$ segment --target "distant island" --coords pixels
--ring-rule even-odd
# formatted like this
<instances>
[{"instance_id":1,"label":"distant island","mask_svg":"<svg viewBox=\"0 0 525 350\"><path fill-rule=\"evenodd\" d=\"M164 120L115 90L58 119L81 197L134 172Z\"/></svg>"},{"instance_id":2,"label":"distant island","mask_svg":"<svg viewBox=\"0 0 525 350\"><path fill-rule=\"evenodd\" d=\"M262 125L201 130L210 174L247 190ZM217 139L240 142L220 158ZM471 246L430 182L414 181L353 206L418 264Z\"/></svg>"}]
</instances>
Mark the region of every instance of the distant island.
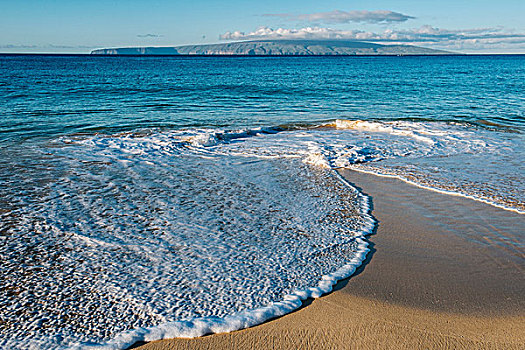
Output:
<instances>
[{"instance_id":1,"label":"distant island","mask_svg":"<svg viewBox=\"0 0 525 350\"><path fill-rule=\"evenodd\" d=\"M358 55L442 55L455 54L451 52L408 45L385 45L359 41L339 40L261 40L259 41L249 41L202 45L193 45L169 47L141 47L109 48L93 50L90 54L97 55L195 55L199 56L216 55L267 56L335 56Z\"/></svg>"}]
</instances>

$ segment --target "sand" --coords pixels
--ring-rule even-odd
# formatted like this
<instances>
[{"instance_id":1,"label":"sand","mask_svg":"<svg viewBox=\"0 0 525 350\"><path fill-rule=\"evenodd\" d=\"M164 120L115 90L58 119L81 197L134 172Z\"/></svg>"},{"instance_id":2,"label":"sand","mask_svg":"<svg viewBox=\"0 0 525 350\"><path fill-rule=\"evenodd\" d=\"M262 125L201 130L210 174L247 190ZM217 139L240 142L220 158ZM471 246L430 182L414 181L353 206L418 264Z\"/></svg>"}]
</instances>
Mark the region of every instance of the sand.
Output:
<instances>
[{"instance_id":1,"label":"sand","mask_svg":"<svg viewBox=\"0 0 525 350\"><path fill-rule=\"evenodd\" d=\"M152 342L138 347L142 349L408 349L525 349L525 256L523 246L525 231L525 216L461 197L437 193L407 184L399 180L344 170L341 174L373 199L373 214L379 222L377 230L370 238L373 249L363 267L352 277L339 283L334 292L315 300L310 300L298 311L252 328L230 333L212 335L194 339L175 339Z\"/></svg>"}]
</instances>

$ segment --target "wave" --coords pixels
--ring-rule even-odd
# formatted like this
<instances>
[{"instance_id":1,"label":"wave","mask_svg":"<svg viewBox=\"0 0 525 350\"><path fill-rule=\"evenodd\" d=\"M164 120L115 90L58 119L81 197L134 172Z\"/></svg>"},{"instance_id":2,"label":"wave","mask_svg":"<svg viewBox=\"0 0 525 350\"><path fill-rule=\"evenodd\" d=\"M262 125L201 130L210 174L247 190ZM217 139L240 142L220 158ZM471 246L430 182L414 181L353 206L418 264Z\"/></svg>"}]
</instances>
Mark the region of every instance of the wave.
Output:
<instances>
[{"instance_id":1,"label":"wave","mask_svg":"<svg viewBox=\"0 0 525 350\"><path fill-rule=\"evenodd\" d=\"M349 138L342 137L328 144L324 141L317 145L311 147L305 161L311 164L328 168L349 168L378 175L395 177L413 185L447 194L456 195L482 202L503 209L525 214L524 197L519 195L520 191L512 191L512 186L497 188L503 183L510 182L518 188L523 188L523 184L515 175L524 174L523 166L520 162L524 155L524 138L519 131L506 126L481 121L479 124L435 121L430 122L412 121L393 121L389 122L338 119L334 120L298 126L294 125L288 126L288 131L329 129L353 131ZM451 159L452 166L438 170L451 173L452 167L462 167L463 158L454 163L454 159L465 155L471 158L480 157L471 169L464 168L454 175L463 176L462 183L470 182L469 186L453 184L455 182L444 178L427 181L432 175L417 168L421 163L418 158L430 159L438 157ZM405 163L413 160L410 179L404 173L406 167L396 171L393 163L383 167L381 160L403 159ZM361 137L382 138L378 145L356 145L356 140ZM490 169L494 175L488 183L484 177L489 163L496 166ZM495 188L495 191L487 192L485 188ZM517 135L509 137L509 132Z\"/></svg>"},{"instance_id":2,"label":"wave","mask_svg":"<svg viewBox=\"0 0 525 350\"><path fill-rule=\"evenodd\" d=\"M319 283L315 286L293 292L284 296L283 300L272 303L266 306L240 312L222 317L206 317L166 323L151 327L135 329L118 334L111 340L102 344L92 345L78 344L67 348L73 350L87 349L98 350L110 350L125 349L139 342L149 342L157 340L175 338L193 338L210 334L230 332L251 327L277 317L282 316L299 308L306 299L317 298L332 291L333 286L339 281L352 276L365 259L369 250L366 236L373 232L376 222L371 213L370 198L360 192L339 175L340 180L353 192L359 197L361 204L359 213L365 217L365 225L359 234L352 238L357 244L354 257L343 266L339 267L335 272L321 276Z\"/></svg>"},{"instance_id":3,"label":"wave","mask_svg":"<svg viewBox=\"0 0 525 350\"><path fill-rule=\"evenodd\" d=\"M508 127L493 128L495 123L481 124L433 121L429 122L398 120L393 122L337 119L307 123L293 123L274 126L234 130L218 129L187 129L165 132L150 131L119 134L119 138L139 138L147 136L157 149L187 149L204 154L229 154L276 158L283 157L302 157L306 163L328 169L349 168L379 175L396 177L410 184L472 199L503 209L525 213L525 197L518 191L524 186L514 174L525 173L519 160L524 158L525 143L523 134L516 130L510 132ZM79 136L85 143L112 140L112 136L100 136L88 138ZM446 157L451 162L442 168L436 167L430 160ZM462 164L466 157L475 162L468 171ZM61 142L74 142L69 138L63 137ZM428 161L425 167L421 166L422 160ZM231 146L243 140L243 145ZM491 173L485 171L490 164ZM438 172L449 175L439 177ZM114 145L118 148L124 145Z\"/></svg>"},{"instance_id":4,"label":"wave","mask_svg":"<svg viewBox=\"0 0 525 350\"><path fill-rule=\"evenodd\" d=\"M370 121L337 119L307 123L292 123L269 127L261 127L235 130L213 129L189 129L151 134L156 147L173 149L177 147L207 154L241 155L273 158L286 157L301 157L305 163L329 169L348 168L380 175L394 176L414 185L477 200L499 208L523 213L525 209L525 198L516 190L524 186L515 175L524 169L519 160L524 158L524 137L517 130L509 134L508 128L494 128L493 122L488 127L469 123L426 121ZM469 170L462 164L465 160L472 162ZM120 135L127 138L144 136L134 134ZM488 166L492 167L490 173L485 171ZM100 136L98 143L105 138Z\"/></svg>"},{"instance_id":5,"label":"wave","mask_svg":"<svg viewBox=\"0 0 525 350\"><path fill-rule=\"evenodd\" d=\"M265 157L300 157L303 162L313 166L333 170L344 167L381 176L395 177L414 185L443 193L461 196L486 203L502 209L525 213L520 207L522 203L515 201L512 206L479 193L474 196L468 187L450 189L445 182L437 181L429 185L425 178L428 174L423 171L412 171L410 179L394 171L395 167L374 166L384 160L414 159L414 165L421 159L443 158L452 159L456 156L494 153L494 160L500 160L501 150L510 148L519 151L519 144L514 144L505 137L468 123L427 123L403 121L383 122L339 119L307 124L290 124L267 128L257 128L231 131L199 129L179 131L171 135L169 141L156 143L173 145L173 138L190 148L214 154ZM305 298L315 298L330 291L333 285L340 279L350 277L361 263L368 251L366 237L374 227L374 221L371 216L367 197L358 192L363 204L361 214L367 218L366 228L355 238L358 243L357 256L333 273L323 276L319 285L286 295L283 300L264 307L245 311L221 318L209 317L167 323L159 326L139 329L123 333L97 348L114 349L129 346L136 342L178 337L196 337L211 333L227 332L249 327L292 311L299 307ZM484 183L480 182L475 187L483 187ZM472 176L468 169L464 169L468 176ZM352 191L358 191L348 184Z\"/></svg>"},{"instance_id":6,"label":"wave","mask_svg":"<svg viewBox=\"0 0 525 350\"><path fill-rule=\"evenodd\" d=\"M303 162L313 166L333 170L344 167L381 176L395 177L414 185L443 193L461 196L486 203L502 209L525 213L523 210L478 196L470 194L467 188L448 190L445 184L437 182L430 186L421 179L428 175L423 172L413 171L411 180L382 166L367 168L362 165L379 164L384 160L413 159L440 157L452 159L456 156L495 153L497 159L501 149L515 146L506 139L471 124L445 123L427 123L403 121L383 122L338 119L337 120L306 124L291 124L268 128L258 128L234 131L200 130L186 130L172 136L194 149L204 149L216 154L268 157L300 157ZM367 218L366 228L355 238L358 243L357 256L333 273L322 276L318 285L286 295L283 300L264 307L245 311L221 318L211 317L166 323L159 326L124 332L96 349L115 349L129 346L136 342L178 337L195 337L213 333L228 332L252 326L297 309L306 298L316 298L331 291L333 285L340 279L349 277L362 262L368 251L366 237L373 229L375 224L370 212L369 199L339 177L351 191L355 191L361 198L361 214ZM219 147L226 144L233 147ZM243 140L237 145L231 144Z\"/></svg>"},{"instance_id":7,"label":"wave","mask_svg":"<svg viewBox=\"0 0 525 350\"><path fill-rule=\"evenodd\" d=\"M366 243L364 236L372 224L364 211L364 201L358 192L342 183L335 172L305 164L296 149L282 148L287 134L260 129L248 131L190 130L165 133L142 133L68 137L32 150L31 155L40 172L34 188L23 188L25 176L36 178L33 174L17 173L8 189L10 198L23 198L24 203L10 205L2 220L2 228L11 238L0 247L0 253L10 263L5 266L5 288L16 291L17 298L0 301L6 308L4 327L13 339L0 338L0 347L25 348L28 344L35 348L86 347L110 338L114 347L141 337L152 339L163 329L181 334L199 334L249 325L290 310L303 298L317 296L328 290L334 281L347 275L364 258ZM28 331L35 329L41 320L46 320L46 328L38 327L31 339L23 340ZM18 315L14 302L38 305L38 310L28 305ZM273 148L267 148L266 137L273 138ZM22 272L18 267L27 266Z\"/></svg>"},{"instance_id":8,"label":"wave","mask_svg":"<svg viewBox=\"0 0 525 350\"><path fill-rule=\"evenodd\" d=\"M7 230L12 238L0 250L14 266L32 260L23 253L28 236L39 260L49 256L49 272L19 276L16 269L6 274L8 289L26 285L41 295L48 295L46 277L53 280L56 295L75 295L64 307L56 309L57 298L41 300L50 320L47 329L61 333L33 339L34 347L59 347L109 349L125 348L136 342L173 337L191 337L249 327L294 310L307 298L315 298L330 291L337 280L351 276L364 259L368 250L366 237L374 228L369 199L344 180L336 170L344 168L399 178L417 186L479 200L501 208L523 213L523 179L520 175L524 149L522 136L466 124L404 121L383 122L339 119L299 125L295 124L234 130L204 128L166 131L147 130L109 135L74 135L57 139L44 146L40 157L45 161L47 174L35 189L9 187L14 199L23 191L29 199L3 216L11 223ZM11 331L15 336L34 323L37 313L22 315L6 314L20 320L20 327ZM73 325L80 324L74 308L91 305L83 316L91 321L89 334ZM69 315L69 323L59 323L60 316L52 313L59 309ZM0 344L16 348L21 344L0 338ZM61 253L59 260L52 254Z\"/></svg>"}]
</instances>

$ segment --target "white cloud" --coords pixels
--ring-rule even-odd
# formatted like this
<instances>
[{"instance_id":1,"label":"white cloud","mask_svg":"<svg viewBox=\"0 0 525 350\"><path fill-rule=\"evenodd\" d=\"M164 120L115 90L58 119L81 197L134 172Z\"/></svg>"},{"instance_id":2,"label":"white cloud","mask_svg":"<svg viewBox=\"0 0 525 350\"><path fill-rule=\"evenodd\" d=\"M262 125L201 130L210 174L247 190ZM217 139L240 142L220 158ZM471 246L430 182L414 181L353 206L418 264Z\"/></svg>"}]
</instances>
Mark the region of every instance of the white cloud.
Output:
<instances>
[{"instance_id":1,"label":"white cloud","mask_svg":"<svg viewBox=\"0 0 525 350\"><path fill-rule=\"evenodd\" d=\"M415 17L392 11L347 11L336 10L329 12L322 12L310 14L301 14L297 15L291 14L267 14L263 16L286 18L284 19L295 21L305 21L319 23L341 23L358 22L381 23L404 22Z\"/></svg>"},{"instance_id":2,"label":"white cloud","mask_svg":"<svg viewBox=\"0 0 525 350\"><path fill-rule=\"evenodd\" d=\"M398 30L388 29L380 33L358 30L345 30L317 27L308 27L296 29L288 29L282 28L274 29L267 27L262 27L252 32L247 33L238 31L224 33L219 38L223 40L253 40L276 39L334 39L357 40L376 42L415 44L452 49L478 49L516 47L525 47L525 33L515 33L506 31L501 28L483 28L459 30L447 30L426 25L419 28L404 30Z\"/></svg>"},{"instance_id":3,"label":"white cloud","mask_svg":"<svg viewBox=\"0 0 525 350\"><path fill-rule=\"evenodd\" d=\"M269 39L356 39L354 36L360 31L348 31L336 30L328 28L310 27L295 29L286 29L282 28L274 29L267 27L261 27L254 31L249 33L237 31L233 32L227 32L219 36L221 40L246 40Z\"/></svg>"}]
</instances>

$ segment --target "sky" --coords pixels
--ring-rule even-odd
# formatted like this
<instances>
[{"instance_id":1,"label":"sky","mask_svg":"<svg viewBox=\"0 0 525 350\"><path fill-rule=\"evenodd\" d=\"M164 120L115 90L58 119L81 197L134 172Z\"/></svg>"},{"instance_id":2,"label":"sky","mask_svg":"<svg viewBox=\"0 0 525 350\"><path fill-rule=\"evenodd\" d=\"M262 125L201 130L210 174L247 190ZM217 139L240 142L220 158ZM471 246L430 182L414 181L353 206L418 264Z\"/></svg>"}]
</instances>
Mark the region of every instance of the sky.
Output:
<instances>
[{"instance_id":1,"label":"sky","mask_svg":"<svg viewBox=\"0 0 525 350\"><path fill-rule=\"evenodd\" d=\"M345 39L367 41L388 44L407 44L466 53L525 53L525 0L501 0L497 1L479 0L378 0L356 1L267 0L254 2L235 0L147 0L0 0L0 52L39 53L87 53L96 48L140 46L173 46L189 44L202 44L244 40L298 38L317 39Z\"/></svg>"}]
</instances>

